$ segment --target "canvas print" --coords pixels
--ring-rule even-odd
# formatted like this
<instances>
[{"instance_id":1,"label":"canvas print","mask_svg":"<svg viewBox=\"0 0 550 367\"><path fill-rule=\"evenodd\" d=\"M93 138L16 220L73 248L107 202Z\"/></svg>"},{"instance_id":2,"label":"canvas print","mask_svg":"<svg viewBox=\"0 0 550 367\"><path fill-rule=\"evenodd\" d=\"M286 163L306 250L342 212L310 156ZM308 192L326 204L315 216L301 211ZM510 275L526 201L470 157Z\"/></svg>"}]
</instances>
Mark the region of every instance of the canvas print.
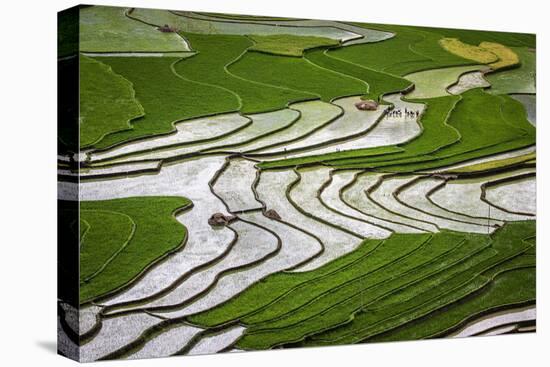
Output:
<instances>
[{"instance_id":1,"label":"canvas print","mask_svg":"<svg viewBox=\"0 0 550 367\"><path fill-rule=\"evenodd\" d=\"M59 12L58 77L58 348L60 354L81 361L146 358L198 354L534 332L536 328L536 61L536 35L528 34L305 19L102 6L79 6Z\"/></svg>"}]
</instances>

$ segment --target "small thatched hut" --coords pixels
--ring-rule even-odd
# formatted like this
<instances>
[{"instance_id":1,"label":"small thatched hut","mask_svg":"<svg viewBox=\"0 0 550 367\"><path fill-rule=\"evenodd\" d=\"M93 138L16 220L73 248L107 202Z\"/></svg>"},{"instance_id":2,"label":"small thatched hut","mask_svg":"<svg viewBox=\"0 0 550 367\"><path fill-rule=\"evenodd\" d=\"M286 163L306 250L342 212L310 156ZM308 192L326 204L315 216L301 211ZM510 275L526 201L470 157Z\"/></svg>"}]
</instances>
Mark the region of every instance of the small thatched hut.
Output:
<instances>
[{"instance_id":1,"label":"small thatched hut","mask_svg":"<svg viewBox=\"0 0 550 367\"><path fill-rule=\"evenodd\" d=\"M372 100L363 100L365 101L360 101L356 103L355 102L355 107L359 110L365 110L372 111L377 109L378 108L378 104L376 101Z\"/></svg>"},{"instance_id":2,"label":"small thatched hut","mask_svg":"<svg viewBox=\"0 0 550 367\"><path fill-rule=\"evenodd\" d=\"M265 212L265 216L269 218L274 219L281 220L281 218L279 214L273 209L270 209Z\"/></svg>"},{"instance_id":3,"label":"small thatched hut","mask_svg":"<svg viewBox=\"0 0 550 367\"><path fill-rule=\"evenodd\" d=\"M219 213L214 213L208 220L209 225L214 226L225 226L237 218L234 216L225 216L224 214L217 212Z\"/></svg>"},{"instance_id":4,"label":"small thatched hut","mask_svg":"<svg viewBox=\"0 0 550 367\"><path fill-rule=\"evenodd\" d=\"M172 33L177 32L177 29L173 27L170 27L170 26L166 24L162 26L157 28L160 31L164 33Z\"/></svg>"}]
</instances>

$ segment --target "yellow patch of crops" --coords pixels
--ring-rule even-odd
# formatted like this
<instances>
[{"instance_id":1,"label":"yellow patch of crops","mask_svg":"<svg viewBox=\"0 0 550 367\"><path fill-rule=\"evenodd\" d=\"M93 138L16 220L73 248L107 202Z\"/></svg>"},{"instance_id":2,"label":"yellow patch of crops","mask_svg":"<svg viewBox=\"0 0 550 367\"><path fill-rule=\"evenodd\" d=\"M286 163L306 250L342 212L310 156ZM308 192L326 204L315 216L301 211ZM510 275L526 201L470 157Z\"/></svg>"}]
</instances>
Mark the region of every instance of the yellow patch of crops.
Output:
<instances>
[{"instance_id":1,"label":"yellow patch of crops","mask_svg":"<svg viewBox=\"0 0 550 367\"><path fill-rule=\"evenodd\" d=\"M503 45L498 43L488 42L483 42L478 46L489 51L498 56L499 60L496 62L489 64L493 69L497 69L517 64L520 62L518 55L514 51L507 47Z\"/></svg>"},{"instance_id":2,"label":"yellow patch of crops","mask_svg":"<svg viewBox=\"0 0 550 367\"><path fill-rule=\"evenodd\" d=\"M499 60L498 56L492 52L486 49L476 46L471 45L464 43L459 40L455 38L444 38L440 40L441 46L450 52L456 55L479 63L488 64L500 61Z\"/></svg>"},{"instance_id":3,"label":"yellow patch of crops","mask_svg":"<svg viewBox=\"0 0 550 367\"><path fill-rule=\"evenodd\" d=\"M444 38L440 40L441 46L451 53L464 58L488 65L495 70L501 68L517 64L520 62L518 55L511 49L501 44L492 42L482 42L477 46L464 43L455 38Z\"/></svg>"}]
</instances>

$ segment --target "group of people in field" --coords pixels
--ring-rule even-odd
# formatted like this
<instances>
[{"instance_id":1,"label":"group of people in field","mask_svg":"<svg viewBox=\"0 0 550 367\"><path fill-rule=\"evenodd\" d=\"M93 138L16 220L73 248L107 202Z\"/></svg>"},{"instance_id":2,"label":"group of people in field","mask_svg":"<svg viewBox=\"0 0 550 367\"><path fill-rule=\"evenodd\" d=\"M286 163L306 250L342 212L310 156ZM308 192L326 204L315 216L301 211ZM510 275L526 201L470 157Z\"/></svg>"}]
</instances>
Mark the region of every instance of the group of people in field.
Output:
<instances>
[{"instance_id":1,"label":"group of people in field","mask_svg":"<svg viewBox=\"0 0 550 367\"><path fill-rule=\"evenodd\" d=\"M404 108L404 111L400 109L393 109L389 110L386 116L387 117L402 117L404 116L408 118L418 118L420 113L418 110L415 111Z\"/></svg>"}]
</instances>

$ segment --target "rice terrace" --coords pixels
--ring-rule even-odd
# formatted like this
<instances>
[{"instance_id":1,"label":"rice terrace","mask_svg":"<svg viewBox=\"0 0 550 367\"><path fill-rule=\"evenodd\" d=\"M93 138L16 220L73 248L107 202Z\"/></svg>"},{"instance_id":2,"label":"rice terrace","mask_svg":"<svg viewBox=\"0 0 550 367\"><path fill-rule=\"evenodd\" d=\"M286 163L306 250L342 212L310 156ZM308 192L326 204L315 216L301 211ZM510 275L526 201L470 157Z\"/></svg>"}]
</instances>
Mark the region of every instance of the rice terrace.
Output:
<instances>
[{"instance_id":1,"label":"rice terrace","mask_svg":"<svg viewBox=\"0 0 550 367\"><path fill-rule=\"evenodd\" d=\"M59 85L58 194L59 240L58 350L61 354L81 361L146 358L180 355L532 332L536 330L536 132L536 35L528 34L132 8L80 6L59 13Z\"/></svg>"}]
</instances>

